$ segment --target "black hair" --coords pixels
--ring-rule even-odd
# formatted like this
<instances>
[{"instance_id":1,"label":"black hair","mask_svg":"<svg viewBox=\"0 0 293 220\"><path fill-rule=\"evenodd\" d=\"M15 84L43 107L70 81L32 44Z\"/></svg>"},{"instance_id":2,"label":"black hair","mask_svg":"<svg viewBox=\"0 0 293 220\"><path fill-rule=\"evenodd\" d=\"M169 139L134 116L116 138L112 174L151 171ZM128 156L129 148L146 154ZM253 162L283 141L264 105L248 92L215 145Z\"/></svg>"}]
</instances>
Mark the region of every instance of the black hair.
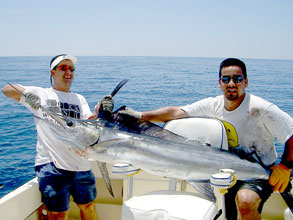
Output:
<instances>
[{"instance_id":1,"label":"black hair","mask_svg":"<svg viewBox=\"0 0 293 220\"><path fill-rule=\"evenodd\" d=\"M65 56L68 54L60 54L56 56L51 59L50 64L50 68L51 66L55 59L56 59L61 56ZM52 87L52 74L50 74L50 81ZM57 65L52 69L55 70L56 70L57 66Z\"/></svg>"},{"instance_id":2,"label":"black hair","mask_svg":"<svg viewBox=\"0 0 293 220\"><path fill-rule=\"evenodd\" d=\"M244 62L236 58L228 58L224 60L223 60L220 65L219 74L219 78L221 78L221 70L225 67L233 66L237 66L241 68L242 70L243 75L246 80L247 76L246 66Z\"/></svg>"}]
</instances>

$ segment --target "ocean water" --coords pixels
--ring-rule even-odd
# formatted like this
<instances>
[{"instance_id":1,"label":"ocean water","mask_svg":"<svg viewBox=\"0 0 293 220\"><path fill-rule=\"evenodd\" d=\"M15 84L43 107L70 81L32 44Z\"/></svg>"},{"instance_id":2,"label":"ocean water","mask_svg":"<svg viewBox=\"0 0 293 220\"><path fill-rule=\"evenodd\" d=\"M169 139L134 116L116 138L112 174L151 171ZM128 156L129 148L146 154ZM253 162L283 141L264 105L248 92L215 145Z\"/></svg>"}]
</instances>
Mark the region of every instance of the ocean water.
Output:
<instances>
[{"instance_id":1,"label":"ocean water","mask_svg":"<svg viewBox=\"0 0 293 220\"><path fill-rule=\"evenodd\" d=\"M129 79L129 82L115 95L115 109L123 105L139 110L148 110L169 105L185 105L209 96L215 96L221 94L218 84L218 67L223 58L195 58L173 57L78 57L78 62L76 66L75 79L72 86L73 91L83 94L87 99L91 109L105 95L110 94L114 87L123 79ZM1 92L0 100L0 184L4 184L0 190L0 198L34 177L34 164L36 137L36 131L34 126L32 114L23 106L5 97ZM276 104L289 115L293 116L293 83L291 78L293 74L293 60L275 60L243 59L247 66L248 76L249 81L247 91L264 98ZM50 57L0 57L0 73L1 79L0 84L1 88L8 82L14 84L31 85L45 87L50 87L49 68ZM277 143L278 152L280 155L283 146Z\"/></svg>"}]
</instances>

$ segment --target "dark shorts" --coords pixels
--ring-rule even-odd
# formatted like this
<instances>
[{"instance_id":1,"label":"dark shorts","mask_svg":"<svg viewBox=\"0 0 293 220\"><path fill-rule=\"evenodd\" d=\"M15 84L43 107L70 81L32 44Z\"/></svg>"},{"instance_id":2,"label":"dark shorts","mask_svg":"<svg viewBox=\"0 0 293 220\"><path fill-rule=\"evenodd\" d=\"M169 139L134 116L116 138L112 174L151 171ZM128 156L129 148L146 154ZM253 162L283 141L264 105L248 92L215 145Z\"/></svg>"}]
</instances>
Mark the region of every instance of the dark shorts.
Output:
<instances>
[{"instance_id":1,"label":"dark shorts","mask_svg":"<svg viewBox=\"0 0 293 220\"><path fill-rule=\"evenodd\" d=\"M268 182L268 180L267 180L255 179L257 180L243 181L238 180L236 184L232 188L227 191L229 192L225 195L226 215L228 220L237 220L237 209L235 201L235 199L237 192L241 189L249 189L255 192L260 196L261 200L261 201L260 205L258 209L259 213L261 213L263 206L265 202L270 196L273 192L273 188L272 187Z\"/></svg>"},{"instance_id":2,"label":"dark shorts","mask_svg":"<svg viewBox=\"0 0 293 220\"><path fill-rule=\"evenodd\" d=\"M42 194L42 201L46 204L48 211L60 212L67 211L69 207L70 196L71 194L74 200L77 204L86 204L94 200L96 197L97 192L96 191L95 178L92 171L84 171L78 172L68 171L56 168L53 163L49 163L35 167L39 183L39 188Z\"/></svg>"}]
</instances>

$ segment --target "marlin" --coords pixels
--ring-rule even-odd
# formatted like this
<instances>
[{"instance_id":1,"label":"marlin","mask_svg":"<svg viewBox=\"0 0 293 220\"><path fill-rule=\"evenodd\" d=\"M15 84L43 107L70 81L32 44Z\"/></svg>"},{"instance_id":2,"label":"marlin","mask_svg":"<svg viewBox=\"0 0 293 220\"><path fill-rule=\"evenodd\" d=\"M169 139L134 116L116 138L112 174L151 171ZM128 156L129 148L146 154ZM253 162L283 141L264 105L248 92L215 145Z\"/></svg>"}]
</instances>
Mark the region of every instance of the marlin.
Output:
<instances>
[{"instance_id":1,"label":"marlin","mask_svg":"<svg viewBox=\"0 0 293 220\"><path fill-rule=\"evenodd\" d=\"M120 109L112 114L113 121L111 122L102 119L94 120L86 120L68 119L45 110L56 123L45 121L49 131L55 133L61 141L64 141L69 148L78 153L85 156L89 159L105 163L115 164L116 163L128 163L135 167L155 175L185 180L199 191L199 183L208 183L211 175L219 172L220 169L227 168L234 170L238 179L247 180L247 179L260 178L268 179L268 172L259 164L240 158L235 154L225 150L202 144L196 141L190 141L159 126L150 122L128 118L123 118L118 114ZM213 195L203 195L207 198L214 201ZM69 127L68 120L72 120Z\"/></svg>"}]
</instances>

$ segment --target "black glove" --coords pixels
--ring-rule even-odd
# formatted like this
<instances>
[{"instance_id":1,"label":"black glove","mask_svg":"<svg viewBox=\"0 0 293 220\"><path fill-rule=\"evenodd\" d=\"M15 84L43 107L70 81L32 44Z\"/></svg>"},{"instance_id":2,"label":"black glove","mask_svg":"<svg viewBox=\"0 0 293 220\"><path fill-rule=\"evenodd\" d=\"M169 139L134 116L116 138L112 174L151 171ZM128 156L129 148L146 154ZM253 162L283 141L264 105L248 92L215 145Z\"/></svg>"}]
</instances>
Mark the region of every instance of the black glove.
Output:
<instances>
[{"instance_id":1,"label":"black glove","mask_svg":"<svg viewBox=\"0 0 293 220\"><path fill-rule=\"evenodd\" d=\"M111 95L107 95L103 97L101 101L101 107L102 111L112 112L112 111L114 107L114 100Z\"/></svg>"},{"instance_id":2,"label":"black glove","mask_svg":"<svg viewBox=\"0 0 293 220\"><path fill-rule=\"evenodd\" d=\"M112 115L111 114L114 107L114 100L111 95L107 95L103 97L101 101L97 103L96 107L95 105L95 110L98 115L99 118L110 119L108 118Z\"/></svg>"}]
</instances>

